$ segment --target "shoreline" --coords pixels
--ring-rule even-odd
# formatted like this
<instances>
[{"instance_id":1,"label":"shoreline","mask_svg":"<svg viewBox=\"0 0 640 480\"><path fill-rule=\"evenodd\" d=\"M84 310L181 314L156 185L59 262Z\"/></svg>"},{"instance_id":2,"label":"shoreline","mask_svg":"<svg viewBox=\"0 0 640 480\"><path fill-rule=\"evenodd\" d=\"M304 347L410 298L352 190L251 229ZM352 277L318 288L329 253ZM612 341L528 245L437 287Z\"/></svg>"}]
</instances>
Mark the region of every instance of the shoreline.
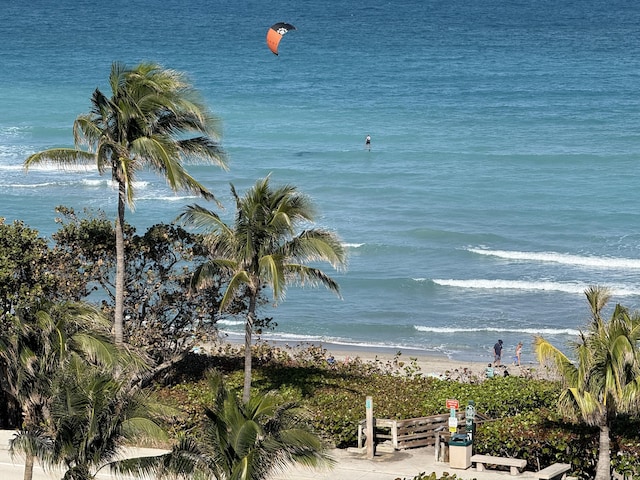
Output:
<instances>
[{"instance_id":1,"label":"shoreline","mask_svg":"<svg viewBox=\"0 0 640 480\"><path fill-rule=\"evenodd\" d=\"M471 376L485 378L485 370L490 362L458 360L430 351L389 347L378 347L336 344L329 342L299 342L294 344L290 342L259 339L254 345L266 345L282 349L291 353L314 347L323 349L327 358L332 357L338 363L347 363L357 358L366 363L374 363L378 362L382 365L388 365L400 371L406 368L410 369L414 366L419 368L419 372L424 376L458 379L466 371ZM538 368L539 364L531 362L523 362L519 367L505 360L500 367L494 367L497 376L503 376L506 369L510 375L520 376L524 371ZM228 338L220 338L220 345L228 344L236 347L243 347L244 342Z\"/></svg>"}]
</instances>

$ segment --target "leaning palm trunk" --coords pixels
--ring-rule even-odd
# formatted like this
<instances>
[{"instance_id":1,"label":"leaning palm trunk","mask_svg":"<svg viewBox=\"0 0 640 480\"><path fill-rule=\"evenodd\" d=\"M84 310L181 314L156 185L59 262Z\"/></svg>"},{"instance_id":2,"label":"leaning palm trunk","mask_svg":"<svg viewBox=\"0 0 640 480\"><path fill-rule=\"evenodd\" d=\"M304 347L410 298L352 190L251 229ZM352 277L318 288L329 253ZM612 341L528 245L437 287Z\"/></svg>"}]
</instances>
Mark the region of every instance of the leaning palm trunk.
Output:
<instances>
[{"instance_id":1,"label":"leaning palm trunk","mask_svg":"<svg viewBox=\"0 0 640 480\"><path fill-rule=\"evenodd\" d=\"M600 426L599 433L599 444L598 463L597 463L595 480L610 480L611 476L610 441L609 428L606 424Z\"/></svg>"},{"instance_id":2,"label":"leaning palm trunk","mask_svg":"<svg viewBox=\"0 0 640 480\"><path fill-rule=\"evenodd\" d=\"M27 454L25 460L25 464L24 471L23 480L32 480L33 476L34 460L34 456L31 454Z\"/></svg>"},{"instance_id":3,"label":"leaning palm trunk","mask_svg":"<svg viewBox=\"0 0 640 480\"><path fill-rule=\"evenodd\" d=\"M114 340L116 345L122 345L124 340L124 327L123 323L124 319L124 296L125 274L124 218L125 214L125 185L122 181L118 181L119 186L118 209L115 226L116 244L116 282L115 301L114 324Z\"/></svg>"},{"instance_id":4,"label":"leaning palm trunk","mask_svg":"<svg viewBox=\"0 0 640 480\"><path fill-rule=\"evenodd\" d=\"M252 294L250 300L249 311L245 326L245 349L244 372L243 402L246 404L250 398L252 374L252 334L256 304L256 296Z\"/></svg>"}]
</instances>

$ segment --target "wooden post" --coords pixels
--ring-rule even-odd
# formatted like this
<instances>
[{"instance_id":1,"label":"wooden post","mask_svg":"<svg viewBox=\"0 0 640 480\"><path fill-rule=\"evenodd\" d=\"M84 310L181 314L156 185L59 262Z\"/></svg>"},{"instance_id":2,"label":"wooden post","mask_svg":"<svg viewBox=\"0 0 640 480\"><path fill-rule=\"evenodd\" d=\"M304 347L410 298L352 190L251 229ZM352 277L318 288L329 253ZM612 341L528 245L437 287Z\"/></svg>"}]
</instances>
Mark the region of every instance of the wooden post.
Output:
<instances>
[{"instance_id":1,"label":"wooden post","mask_svg":"<svg viewBox=\"0 0 640 480\"><path fill-rule=\"evenodd\" d=\"M366 443L367 459L373 459L375 454L374 449L374 429L373 406L372 396L366 396Z\"/></svg>"},{"instance_id":2,"label":"wooden post","mask_svg":"<svg viewBox=\"0 0 640 480\"><path fill-rule=\"evenodd\" d=\"M392 445L395 451L396 450L398 449L398 428L397 421L393 419L391 432L392 438Z\"/></svg>"}]
</instances>

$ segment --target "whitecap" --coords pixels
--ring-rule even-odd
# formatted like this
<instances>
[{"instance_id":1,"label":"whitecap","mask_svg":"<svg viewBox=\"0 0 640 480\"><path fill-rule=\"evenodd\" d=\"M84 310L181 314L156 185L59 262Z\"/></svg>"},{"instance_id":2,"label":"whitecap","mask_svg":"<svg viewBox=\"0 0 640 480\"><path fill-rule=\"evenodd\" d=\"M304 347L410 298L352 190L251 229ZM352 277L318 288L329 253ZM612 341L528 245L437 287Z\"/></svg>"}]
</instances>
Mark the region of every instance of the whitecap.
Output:
<instances>
[{"instance_id":1,"label":"whitecap","mask_svg":"<svg viewBox=\"0 0 640 480\"><path fill-rule=\"evenodd\" d=\"M414 325L414 329L421 332L453 334L460 333L495 332L496 333L508 333L555 336L556 335L577 335L581 332L577 329L559 328L510 328L488 327L477 328L459 327L434 327Z\"/></svg>"},{"instance_id":2,"label":"whitecap","mask_svg":"<svg viewBox=\"0 0 640 480\"><path fill-rule=\"evenodd\" d=\"M523 261L531 261L557 263L568 265L604 269L640 269L640 259L607 257L605 256L583 256L571 254L566 254L554 252L533 252L517 251L495 250L475 248L469 248L468 251L479 255L492 256L505 259Z\"/></svg>"},{"instance_id":3,"label":"whitecap","mask_svg":"<svg viewBox=\"0 0 640 480\"><path fill-rule=\"evenodd\" d=\"M474 289L494 289L511 290L534 291L554 291L566 293L583 295L589 284L574 282L570 283L566 282L534 281L490 279L469 279L465 280L447 279L433 279L434 283L441 286ZM630 289L626 286L604 285L603 286L610 289L612 293L618 296L631 296L640 295L640 290L636 289Z\"/></svg>"}]
</instances>

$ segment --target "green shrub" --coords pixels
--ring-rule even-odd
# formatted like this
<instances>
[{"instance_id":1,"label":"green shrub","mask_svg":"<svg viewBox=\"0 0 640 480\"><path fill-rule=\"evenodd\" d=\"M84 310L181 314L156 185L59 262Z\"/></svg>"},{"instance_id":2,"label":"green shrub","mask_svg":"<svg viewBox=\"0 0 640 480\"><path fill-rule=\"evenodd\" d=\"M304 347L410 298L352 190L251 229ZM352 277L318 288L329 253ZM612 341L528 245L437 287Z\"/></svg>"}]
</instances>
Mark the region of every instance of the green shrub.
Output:
<instances>
[{"instance_id":1,"label":"green shrub","mask_svg":"<svg viewBox=\"0 0 640 480\"><path fill-rule=\"evenodd\" d=\"M553 406L559 393L559 387L557 383L544 380L535 380L512 376L504 378L497 378L477 384L469 384L447 381L440 381L424 401L424 410L429 412L440 413L447 398L454 398L459 400L461 405L466 405L469 400L474 400L477 412L491 418L497 418L511 416L534 409Z\"/></svg>"},{"instance_id":2,"label":"green shrub","mask_svg":"<svg viewBox=\"0 0 640 480\"><path fill-rule=\"evenodd\" d=\"M340 448L357 445L357 423L366 417L365 400L368 395L373 398L374 415L379 418L401 419L448 413L444 403L450 398L458 399L462 408L473 399L478 413L493 420L478 423L474 450L483 453L527 459L529 470L537 470L556 462L571 463L573 475L586 479L593 476L597 459L598 433L596 429L564 423L555 414L555 405L560 391L558 382L512 376L471 384L422 376L413 363L391 362L366 362L356 359L331 366L326 363L326 351L316 348L291 355L279 350L270 353L260 349L253 372L253 388L258 391L278 391L283 399L297 401L310 411L315 430L330 443ZM226 382L234 390L241 391L243 382L243 365L238 352L222 352L217 356L199 358L187 368L170 374L173 384L162 388L161 394L184 413L174 424L175 432L194 428L202 417L203 408L212 401L202 380L206 369L214 367L225 373ZM636 419L619 419L612 430L612 466L620 473L632 478L640 478L640 422ZM436 479L431 476L422 476L413 480Z\"/></svg>"}]
</instances>

